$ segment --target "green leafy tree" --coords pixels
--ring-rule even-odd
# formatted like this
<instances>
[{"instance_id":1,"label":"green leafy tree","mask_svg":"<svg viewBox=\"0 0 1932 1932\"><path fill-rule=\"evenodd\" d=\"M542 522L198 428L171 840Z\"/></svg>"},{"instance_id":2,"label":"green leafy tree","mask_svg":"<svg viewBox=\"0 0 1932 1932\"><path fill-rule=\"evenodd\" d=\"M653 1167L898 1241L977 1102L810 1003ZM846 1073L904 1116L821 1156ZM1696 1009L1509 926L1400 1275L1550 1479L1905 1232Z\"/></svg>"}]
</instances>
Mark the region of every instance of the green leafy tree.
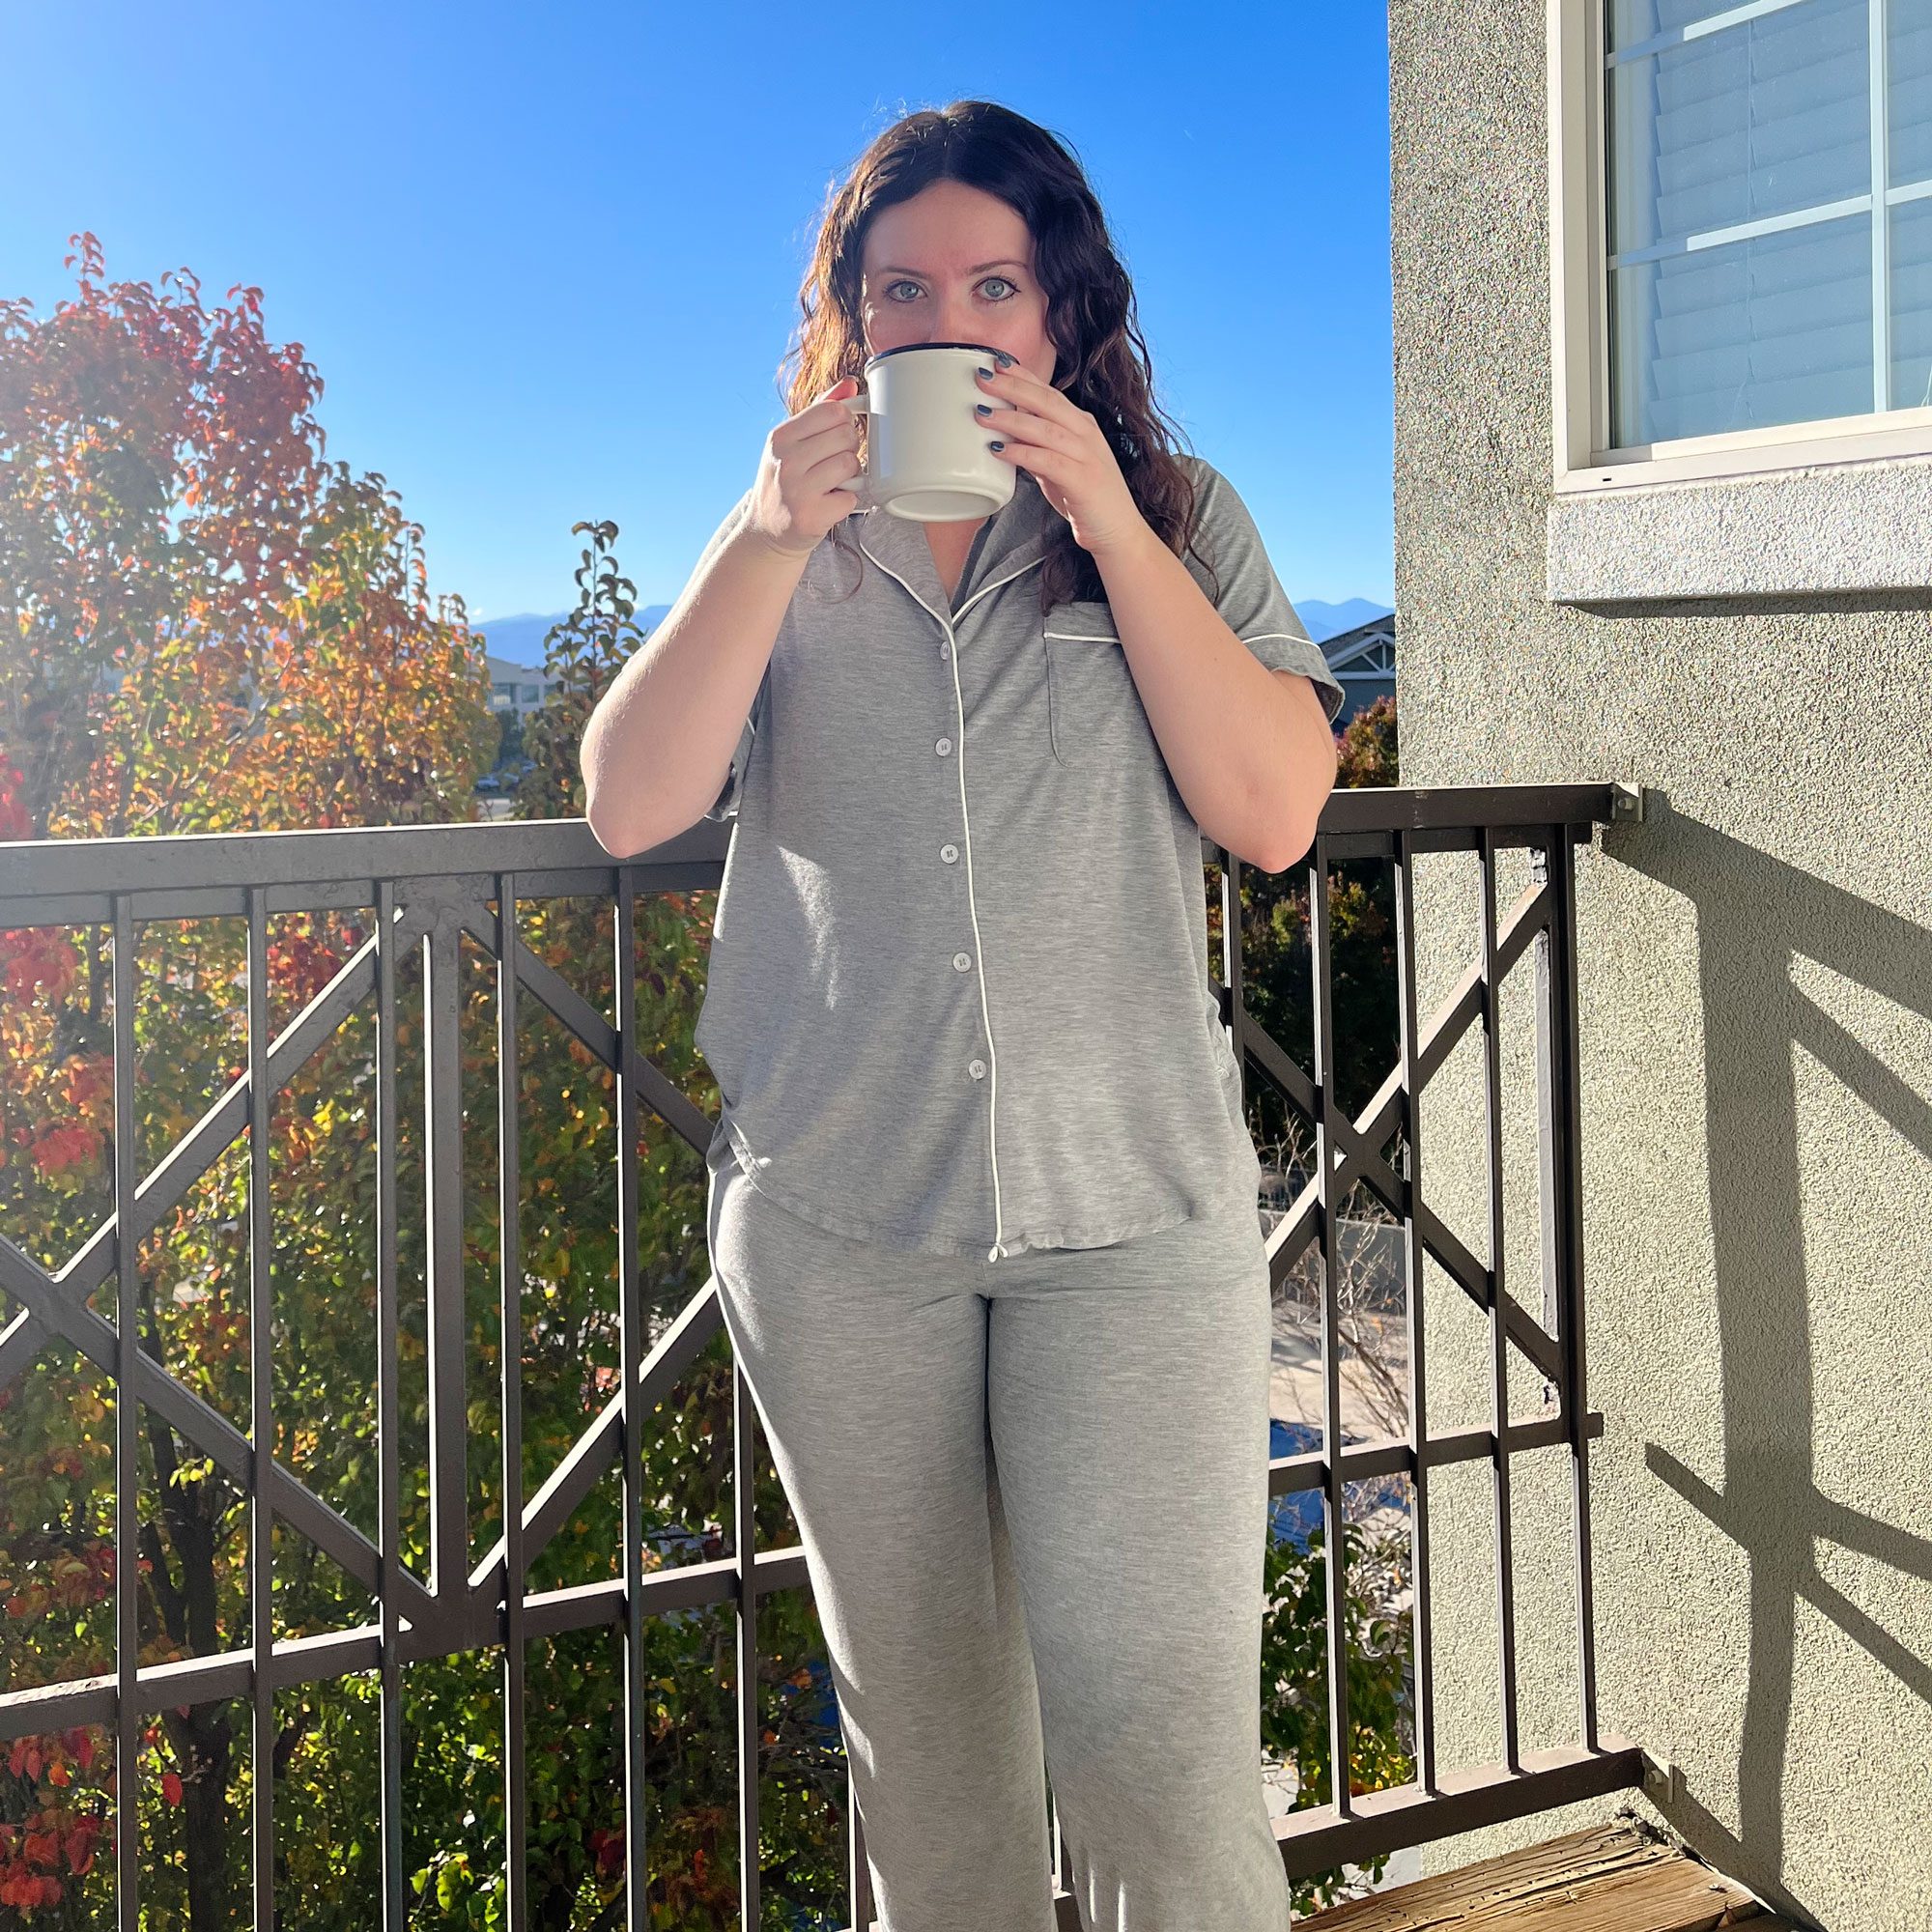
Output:
<instances>
[{"instance_id":1,"label":"green leafy tree","mask_svg":"<svg viewBox=\"0 0 1932 1932\"><path fill-rule=\"evenodd\" d=\"M1406 1605L1407 1543L1406 1533L1389 1534L1345 1520L1350 1790L1357 1795L1407 1782L1414 1775L1409 1709L1410 1613ZM1295 1770L1294 1809L1328 1804L1334 1792L1327 1694L1327 1560L1324 1532L1317 1529L1301 1548L1286 1537L1272 1544L1265 1557L1264 1649L1263 1744L1264 1751ZM1293 1904L1298 1915L1332 1904L1347 1893L1346 1873L1338 1866L1294 1882ZM1369 1872L1378 1877L1387 1863L1385 1857L1370 1861Z\"/></svg>"}]
</instances>

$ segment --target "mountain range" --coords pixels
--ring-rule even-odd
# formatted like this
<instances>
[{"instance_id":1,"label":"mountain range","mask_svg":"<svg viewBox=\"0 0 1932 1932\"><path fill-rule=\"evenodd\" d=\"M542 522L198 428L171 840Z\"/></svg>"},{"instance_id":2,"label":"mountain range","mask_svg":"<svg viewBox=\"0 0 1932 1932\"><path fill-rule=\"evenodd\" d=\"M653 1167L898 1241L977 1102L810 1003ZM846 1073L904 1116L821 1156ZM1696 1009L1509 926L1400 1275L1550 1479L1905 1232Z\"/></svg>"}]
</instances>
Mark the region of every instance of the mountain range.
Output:
<instances>
[{"instance_id":1,"label":"mountain range","mask_svg":"<svg viewBox=\"0 0 1932 1932\"><path fill-rule=\"evenodd\" d=\"M1292 600L1311 639L1321 642L1379 617L1392 614L1390 608L1360 598L1350 598L1335 605L1310 598Z\"/></svg>"},{"instance_id":2,"label":"mountain range","mask_svg":"<svg viewBox=\"0 0 1932 1932\"><path fill-rule=\"evenodd\" d=\"M545 635L569 613L562 611L551 613L516 613L496 618L474 620L471 627L487 636L489 654L520 666L537 667L543 661ZM1295 600L1295 608L1311 639L1318 642L1388 613L1388 608L1358 597L1332 604L1314 599ZM641 629L648 632L669 612L669 603L640 608L636 616Z\"/></svg>"},{"instance_id":3,"label":"mountain range","mask_svg":"<svg viewBox=\"0 0 1932 1932\"><path fill-rule=\"evenodd\" d=\"M491 619L472 619L470 628L485 635L490 655L516 665L534 668L543 662L545 638L551 629L570 614L567 611L549 613L516 613ZM671 606L668 603L640 608L636 616L641 630L647 633L669 612Z\"/></svg>"}]
</instances>

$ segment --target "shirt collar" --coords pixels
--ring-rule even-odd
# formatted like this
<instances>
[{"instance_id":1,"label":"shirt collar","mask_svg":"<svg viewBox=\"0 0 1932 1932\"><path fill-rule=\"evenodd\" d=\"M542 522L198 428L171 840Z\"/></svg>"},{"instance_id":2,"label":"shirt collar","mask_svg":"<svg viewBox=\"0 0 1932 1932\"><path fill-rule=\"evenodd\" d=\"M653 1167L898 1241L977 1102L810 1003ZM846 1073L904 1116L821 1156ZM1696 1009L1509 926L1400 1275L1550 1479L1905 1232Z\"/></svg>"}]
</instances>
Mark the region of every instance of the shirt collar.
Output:
<instances>
[{"instance_id":1,"label":"shirt collar","mask_svg":"<svg viewBox=\"0 0 1932 1932\"><path fill-rule=\"evenodd\" d=\"M1014 496L993 515L977 558L959 586L957 602L962 605L981 587L1011 576L1042 557L1062 520L1046 501L1036 480L1026 470L1016 470ZM851 520L857 541L873 561L895 574L936 612L952 617L952 607L940 581L923 525L875 506L853 513Z\"/></svg>"}]
</instances>

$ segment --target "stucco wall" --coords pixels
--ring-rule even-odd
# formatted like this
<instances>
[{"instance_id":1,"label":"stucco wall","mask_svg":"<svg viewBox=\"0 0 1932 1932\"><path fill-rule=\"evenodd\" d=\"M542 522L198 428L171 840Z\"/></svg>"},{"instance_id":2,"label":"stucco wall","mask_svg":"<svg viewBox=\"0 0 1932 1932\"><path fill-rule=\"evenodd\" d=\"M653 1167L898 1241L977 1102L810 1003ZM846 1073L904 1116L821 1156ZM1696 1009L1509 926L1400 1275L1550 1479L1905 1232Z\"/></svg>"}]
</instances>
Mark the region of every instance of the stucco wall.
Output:
<instances>
[{"instance_id":1,"label":"stucco wall","mask_svg":"<svg viewBox=\"0 0 1932 1932\"><path fill-rule=\"evenodd\" d=\"M1601 1720L1683 1768L1682 1796L1637 1804L1737 1876L1835 1932L1913 1932L1932 1924L1932 594L1576 610L1546 601L1550 457L1549 284L1543 0L1397 0L1390 6L1398 671L1405 783L1623 779L1649 787L1646 823L1605 830L1577 858L1590 1397L1608 1421L1593 1460ZM1437 1714L1446 1766L1499 1757L1489 1473L1471 1465L1436 1484ZM1556 1453L1516 1461L1523 1746L1576 1738L1567 1470ZM1479 1258L1488 1252L1479 1036L1461 1047L1423 1103L1423 1190ZM1504 997L1505 1266L1512 1290L1538 1310L1531 978L1526 957ZM1474 859L1445 854L1417 867L1425 1014L1478 945ZM1434 1427L1487 1421L1487 1326L1432 1267ZM1610 1814L1610 1800L1430 1848L1432 1870ZM1834 515L1832 478L1816 474L1820 517ZM1527 1375L1516 1383L1519 1413L1538 1395ZM1504 867L1504 907L1527 871Z\"/></svg>"}]
</instances>

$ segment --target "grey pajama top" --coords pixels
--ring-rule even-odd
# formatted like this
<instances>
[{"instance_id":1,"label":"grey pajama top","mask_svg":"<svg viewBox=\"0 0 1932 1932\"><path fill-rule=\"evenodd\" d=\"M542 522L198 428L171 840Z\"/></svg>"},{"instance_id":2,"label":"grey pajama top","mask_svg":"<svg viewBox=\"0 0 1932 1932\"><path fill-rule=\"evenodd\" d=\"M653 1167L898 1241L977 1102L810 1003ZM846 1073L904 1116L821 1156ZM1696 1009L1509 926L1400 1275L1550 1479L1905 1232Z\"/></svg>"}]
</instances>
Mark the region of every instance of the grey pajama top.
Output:
<instances>
[{"instance_id":1,"label":"grey pajama top","mask_svg":"<svg viewBox=\"0 0 1932 1932\"><path fill-rule=\"evenodd\" d=\"M1202 836L1168 772L1105 601L1065 601L1041 613L1036 574L1059 518L1023 469L1012 500L984 525L949 601L921 526L879 509L855 511L841 526L864 552L864 568L825 540L812 553L780 627L724 788L705 817L735 820L717 901L707 986L694 1037L722 1092L720 1123L749 1182L785 1208L836 1233L887 1247L996 1259L1032 1248L1101 1246L1254 1199L1260 1169L1208 969ZM1214 564L1219 586L1192 554L1182 561L1257 660L1311 677L1332 722L1345 694L1282 590L1244 502L1210 465L1182 454L1197 482L1195 541ZM708 559L745 514L748 491L705 547Z\"/></svg>"}]
</instances>

